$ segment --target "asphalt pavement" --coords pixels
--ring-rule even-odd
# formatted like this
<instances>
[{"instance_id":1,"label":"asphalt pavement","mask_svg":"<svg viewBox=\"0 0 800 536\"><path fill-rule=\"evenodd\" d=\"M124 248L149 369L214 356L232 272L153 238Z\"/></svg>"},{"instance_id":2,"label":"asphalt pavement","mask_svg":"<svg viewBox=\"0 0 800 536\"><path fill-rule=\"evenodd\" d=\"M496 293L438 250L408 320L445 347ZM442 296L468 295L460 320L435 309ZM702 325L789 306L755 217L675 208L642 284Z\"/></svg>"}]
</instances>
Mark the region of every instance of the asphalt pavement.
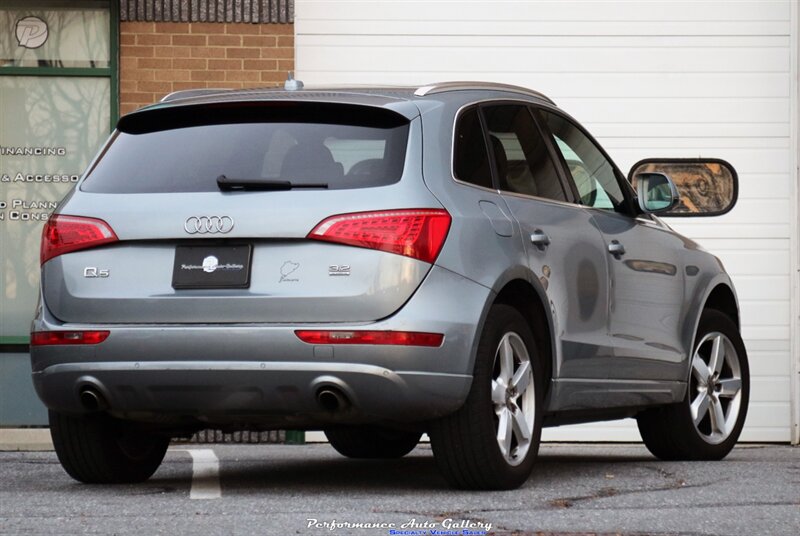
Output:
<instances>
[{"instance_id":1,"label":"asphalt pavement","mask_svg":"<svg viewBox=\"0 0 800 536\"><path fill-rule=\"evenodd\" d=\"M255 535L524 535L532 534L709 535L744 535L797 536L800 532L800 448L781 445L740 445L722 462L660 462L639 445L544 444L533 476L521 489L504 492L467 492L451 490L436 470L430 447L423 444L402 460L366 461L343 459L327 444L308 445L174 445L152 480L136 485L90 486L74 482L61 470L54 452L0 452L0 534L136 534L205 535L228 534Z\"/></svg>"}]
</instances>

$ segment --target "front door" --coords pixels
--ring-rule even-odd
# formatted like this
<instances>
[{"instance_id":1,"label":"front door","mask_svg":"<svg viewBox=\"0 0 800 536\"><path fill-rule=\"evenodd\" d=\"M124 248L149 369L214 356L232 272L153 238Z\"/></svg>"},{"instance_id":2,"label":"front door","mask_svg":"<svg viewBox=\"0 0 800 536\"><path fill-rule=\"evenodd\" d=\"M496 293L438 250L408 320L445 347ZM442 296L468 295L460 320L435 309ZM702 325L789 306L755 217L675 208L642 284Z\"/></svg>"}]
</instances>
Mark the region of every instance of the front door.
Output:
<instances>
[{"instance_id":1,"label":"front door","mask_svg":"<svg viewBox=\"0 0 800 536\"><path fill-rule=\"evenodd\" d=\"M685 380L681 364L688 349L680 347L680 316L684 295L684 268L680 261L684 244L680 237L673 234L654 217L633 214L630 196L626 197L620 174L591 138L565 117L548 111L541 111L541 116L550 131L576 189L582 205L586 206L595 227L602 234L610 279L607 328L609 344L614 347L614 357L609 363L615 379L648 380Z\"/></svg>"}]
</instances>

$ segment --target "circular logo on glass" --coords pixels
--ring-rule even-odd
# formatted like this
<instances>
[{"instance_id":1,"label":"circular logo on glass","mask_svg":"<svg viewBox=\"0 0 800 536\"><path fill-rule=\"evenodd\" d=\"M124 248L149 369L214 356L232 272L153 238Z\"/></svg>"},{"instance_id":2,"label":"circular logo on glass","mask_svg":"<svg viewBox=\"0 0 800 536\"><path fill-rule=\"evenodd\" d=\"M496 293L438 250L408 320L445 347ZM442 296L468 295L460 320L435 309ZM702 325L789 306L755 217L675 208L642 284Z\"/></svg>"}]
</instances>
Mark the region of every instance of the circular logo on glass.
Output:
<instances>
[{"instance_id":1,"label":"circular logo on glass","mask_svg":"<svg viewBox=\"0 0 800 536\"><path fill-rule=\"evenodd\" d=\"M15 31L16 36L19 46L30 49L35 49L41 47L47 41L49 33L47 23L39 17L32 16L28 16L17 21Z\"/></svg>"}]
</instances>

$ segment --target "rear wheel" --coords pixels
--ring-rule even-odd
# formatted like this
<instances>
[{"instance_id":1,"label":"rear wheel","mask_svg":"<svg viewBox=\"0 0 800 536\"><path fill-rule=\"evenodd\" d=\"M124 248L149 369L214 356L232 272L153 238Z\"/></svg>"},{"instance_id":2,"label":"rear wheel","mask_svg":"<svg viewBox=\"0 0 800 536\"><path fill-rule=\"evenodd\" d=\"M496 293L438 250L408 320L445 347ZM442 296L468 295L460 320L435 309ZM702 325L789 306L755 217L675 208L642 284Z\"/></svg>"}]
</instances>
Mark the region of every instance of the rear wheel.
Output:
<instances>
[{"instance_id":1,"label":"rear wheel","mask_svg":"<svg viewBox=\"0 0 800 536\"><path fill-rule=\"evenodd\" d=\"M532 333L521 314L514 308L504 305L494 305L490 311L481 335L476 360L472 385L465 404L455 413L433 423L430 432L433 451L440 470L453 486L465 489L513 489L525 482L530 475L538 451L542 420L541 388L542 384L538 354Z\"/></svg>"},{"instance_id":2,"label":"rear wheel","mask_svg":"<svg viewBox=\"0 0 800 536\"><path fill-rule=\"evenodd\" d=\"M413 450L419 442L422 433L396 430L375 426L363 426L361 427L342 427L325 430L325 434L333 448L342 455L351 458L364 458L368 459L389 458L401 458Z\"/></svg>"},{"instance_id":3,"label":"rear wheel","mask_svg":"<svg viewBox=\"0 0 800 536\"><path fill-rule=\"evenodd\" d=\"M645 445L657 457L667 460L718 460L724 458L734 446L742 430L746 416L749 398L749 370L746 351L737 327L729 317L716 310L705 310L700 320L691 365L691 370L686 397L682 403L646 411L637 416L637 423Z\"/></svg>"},{"instance_id":4,"label":"rear wheel","mask_svg":"<svg viewBox=\"0 0 800 536\"><path fill-rule=\"evenodd\" d=\"M145 481L157 470L166 452L170 438L132 429L123 421L113 419L105 415L96 414L81 416L64 415L50 410L49 417L51 435L57 456L65 471L74 479L86 483L129 483Z\"/></svg>"}]
</instances>

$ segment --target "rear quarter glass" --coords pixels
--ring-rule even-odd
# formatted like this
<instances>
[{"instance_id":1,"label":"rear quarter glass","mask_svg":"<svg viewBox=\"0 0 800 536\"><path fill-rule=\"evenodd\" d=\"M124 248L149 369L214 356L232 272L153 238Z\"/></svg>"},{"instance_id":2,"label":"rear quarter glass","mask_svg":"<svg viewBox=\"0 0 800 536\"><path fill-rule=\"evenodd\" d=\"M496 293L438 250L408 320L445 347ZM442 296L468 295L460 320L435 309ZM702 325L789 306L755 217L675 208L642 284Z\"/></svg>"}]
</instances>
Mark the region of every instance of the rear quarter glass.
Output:
<instances>
[{"instance_id":1,"label":"rear quarter glass","mask_svg":"<svg viewBox=\"0 0 800 536\"><path fill-rule=\"evenodd\" d=\"M267 105L219 108L193 106L159 109L133 114L122 119L112 142L81 186L82 191L93 193L179 193L220 191L216 181L219 176L250 181L288 181L295 185L324 184L330 189L352 189L385 186L399 181L404 167L409 131L408 120L393 112L365 106L308 104L294 107Z\"/></svg>"}]
</instances>

